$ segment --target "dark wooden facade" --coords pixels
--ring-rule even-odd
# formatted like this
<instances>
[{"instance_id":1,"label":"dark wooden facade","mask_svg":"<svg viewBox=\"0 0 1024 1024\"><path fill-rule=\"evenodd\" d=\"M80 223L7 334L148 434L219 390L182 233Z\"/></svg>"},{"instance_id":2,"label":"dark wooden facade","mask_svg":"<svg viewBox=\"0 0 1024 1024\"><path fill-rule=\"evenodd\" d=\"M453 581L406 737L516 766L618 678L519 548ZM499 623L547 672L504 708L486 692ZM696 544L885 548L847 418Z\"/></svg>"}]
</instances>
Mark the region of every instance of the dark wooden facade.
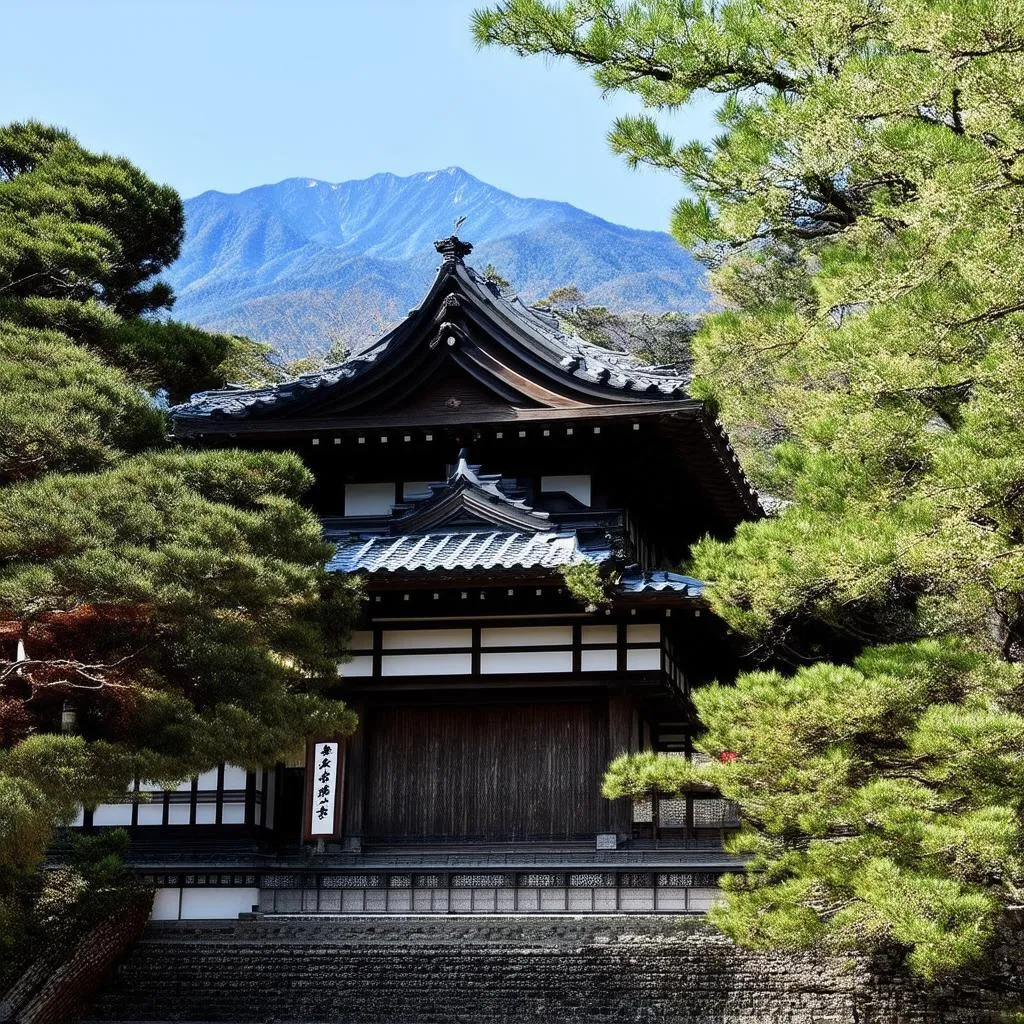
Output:
<instances>
[{"instance_id":1,"label":"dark wooden facade","mask_svg":"<svg viewBox=\"0 0 1024 1024\"><path fill-rule=\"evenodd\" d=\"M588 839L609 829L607 804L599 796L601 776L608 761L608 700L581 697L506 699L490 694L484 698L423 705L407 703L372 708L364 723L369 739L366 785L366 831L368 836L430 839L439 836L489 840Z\"/></svg>"}]
</instances>

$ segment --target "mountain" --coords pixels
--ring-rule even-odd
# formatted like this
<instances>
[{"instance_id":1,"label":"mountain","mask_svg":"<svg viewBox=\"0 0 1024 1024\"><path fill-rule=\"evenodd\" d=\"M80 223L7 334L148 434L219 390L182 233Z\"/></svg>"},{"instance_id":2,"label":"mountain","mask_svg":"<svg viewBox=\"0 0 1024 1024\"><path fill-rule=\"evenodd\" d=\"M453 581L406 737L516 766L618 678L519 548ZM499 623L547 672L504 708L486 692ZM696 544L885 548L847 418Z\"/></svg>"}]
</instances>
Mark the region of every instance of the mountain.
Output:
<instances>
[{"instance_id":1,"label":"mountain","mask_svg":"<svg viewBox=\"0 0 1024 1024\"><path fill-rule=\"evenodd\" d=\"M471 263L481 270L491 262L526 300L541 298L557 286L574 285L584 293L586 304L641 312L699 311L708 305L701 266L666 233L636 230L613 224L565 203L515 197L455 167L403 177L382 173L363 180L333 183L298 177L232 194L210 191L185 201L186 237L180 258L165 275L177 292L176 318L269 341L288 359L325 351L334 339L344 339L351 348L359 348L416 305L428 288L438 262L432 240L451 234L456 217L466 217L458 233L475 244Z\"/></svg>"}]
</instances>

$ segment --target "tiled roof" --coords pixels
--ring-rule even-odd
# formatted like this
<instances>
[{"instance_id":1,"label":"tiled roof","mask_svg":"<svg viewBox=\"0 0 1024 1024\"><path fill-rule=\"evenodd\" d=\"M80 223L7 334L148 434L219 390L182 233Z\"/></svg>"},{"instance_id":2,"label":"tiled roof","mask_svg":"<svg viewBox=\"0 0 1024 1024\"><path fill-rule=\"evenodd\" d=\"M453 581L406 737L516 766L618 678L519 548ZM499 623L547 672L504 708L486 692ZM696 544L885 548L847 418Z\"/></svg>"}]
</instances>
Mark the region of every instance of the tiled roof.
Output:
<instances>
[{"instance_id":1,"label":"tiled roof","mask_svg":"<svg viewBox=\"0 0 1024 1024\"><path fill-rule=\"evenodd\" d=\"M623 573L618 586L619 592L631 594L670 591L677 592L688 597L699 597L703 595L704 584L697 579L680 574L661 570L645 571L636 566L629 566Z\"/></svg>"},{"instance_id":2,"label":"tiled roof","mask_svg":"<svg viewBox=\"0 0 1024 1024\"><path fill-rule=\"evenodd\" d=\"M189 401L170 409L173 418L220 417L242 417L300 400L362 376L408 341L410 324L424 318L424 330L431 322L427 305L438 305L439 285L446 280L450 299L458 294L493 320L503 323L525 348L557 371L588 385L619 392L622 399L661 400L686 398L691 377L688 367L640 365L631 355L609 351L565 330L558 317L550 311L526 305L518 296L505 297L496 286L462 262L444 262L440 268L437 280L422 304L382 338L344 363L259 388L236 385L195 394Z\"/></svg>"},{"instance_id":3,"label":"tiled roof","mask_svg":"<svg viewBox=\"0 0 1024 1024\"><path fill-rule=\"evenodd\" d=\"M231 383L222 389L198 392L185 403L172 407L170 411L172 417L243 416L250 412L264 408L271 408L308 393L331 387L345 380L353 379L368 370L388 349L388 336L344 363L275 383L254 387Z\"/></svg>"},{"instance_id":4,"label":"tiled roof","mask_svg":"<svg viewBox=\"0 0 1024 1024\"><path fill-rule=\"evenodd\" d=\"M464 449L447 481L430 484L424 496L393 506L391 516L365 530L346 530L342 519L326 527L327 538L337 544L335 557L327 564L329 572L407 572L473 570L551 569L583 561L602 562L611 557L611 540L605 535L595 543L589 530L587 543L581 543L577 530L552 524L549 514L532 509L519 497L515 483L494 474L481 474L479 466L469 466Z\"/></svg>"},{"instance_id":5,"label":"tiled roof","mask_svg":"<svg viewBox=\"0 0 1024 1024\"><path fill-rule=\"evenodd\" d=\"M547 513L532 510L517 494L515 482L480 472L480 466L469 466L464 449L448 481L429 484L426 495L394 506L390 516L346 530L344 518L325 523L325 537L336 545L334 557L328 562L327 571L353 573L415 573L477 571L552 570L584 562L600 565L610 563L620 542L614 529L573 527L552 522ZM644 572L636 564L625 568L615 589L620 595L670 591L684 597L700 597L703 587L696 579L662 571Z\"/></svg>"},{"instance_id":6,"label":"tiled roof","mask_svg":"<svg viewBox=\"0 0 1024 1024\"><path fill-rule=\"evenodd\" d=\"M408 572L423 571L556 568L586 560L599 560L580 550L575 531L552 531L537 533L483 530L476 532L458 531L399 536L351 535L339 541L335 555L326 568L333 572Z\"/></svg>"},{"instance_id":7,"label":"tiled roof","mask_svg":"<svg viewBox=\"0 0 1024 1024\"><path fill-rule=\"evenodd\" d=\"M556 569L586 561L601 565L611 557L610 547L581 547L575 530L564 530L536 533L485 531L459 531L400 536L352 534L339 538L335 554L327 566L329 572L364 572L369 574L395 572L433 572L489 570ZM694 578L662 570L644 571L637 566L629 566L624 571L614 591L624 596L667 591L688 598L700 598L705 586Z\"/></svg>"},{"instance_id":8,"label":"tiled roof","mask_svg":"<svg viewBox=\"0 0 1024 1024\"><path fill-rule=\"evenodd\" d=\"M574 376L590 383L601 383L612 388L640 393L649 392L666 396L678 396L685 392L691 381L690 368L676 365L660 366L641 364L631 354L615 352L586 341L577 334L566 331L560 318L548 309L525 304L518 295L506 299L494 284L486 281L471 267L460 267L478 293L503 313L516 321L543 343L549 359Z\"/></svg>"}]
</instances>

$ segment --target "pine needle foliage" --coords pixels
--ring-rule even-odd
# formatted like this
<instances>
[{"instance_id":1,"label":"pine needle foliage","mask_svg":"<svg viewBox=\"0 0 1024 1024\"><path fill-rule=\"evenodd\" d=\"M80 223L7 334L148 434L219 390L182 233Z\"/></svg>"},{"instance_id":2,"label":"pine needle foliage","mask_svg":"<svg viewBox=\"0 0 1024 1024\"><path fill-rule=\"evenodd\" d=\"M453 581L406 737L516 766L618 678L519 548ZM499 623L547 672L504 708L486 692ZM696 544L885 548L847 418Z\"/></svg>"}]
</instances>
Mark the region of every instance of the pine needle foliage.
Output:
<instances>
[{"instance_id":1,"label":"pine needle foliage","mask_svg":"<svg viewBox=\"0 0 1024 1024\"><path fill-rule=\"evenodd\" d=\"M155 276L177 256L184 229L180 198L124 159L90 153L65 132L36 122L0 127L0 961L34 927L55 891L37 870L57 827L72 820L77 808L121 797L133 777L171 783L226 761L253 767L273 762L315 732L346 733L355 721L342 702L324 699L359 599L352 585L325 573L326 548L316 518L298 503L312 478L298 458L287 454L175 448L170 444L163 404L193 391L223 384L229 371L258 374L267 350L240 338L205 332L166 318L174 296ZM74 734L61 734L66 710L77 722Z\"/></svg>"},{"instance_id":2,"label":"pine needle foliage","mask_svg":"<svg viewBox=\"0 0 1024 1024\"><path fill-rule=\"evenodd\" d=\"M707 319L693 343L697 394L719 410L757 482L784 503L778 516L741 526L732 540L698 543L689 570L707 580L715 609L775 671L755 672L697 695L707 754L731 756L702 771L741 807L747 823L736 843L752 860L714 917L730 935L753 946L902 944L915 971L930 978L977 961L1001 917L1021 907L1024 606L1024 133L1024 8L1018 0L571 0L509 0L474 15L477 42L566 58L589 70L600 89L633 93L649 112L615 121L609 140L627 160L676 173L690 192L673 211L672 231L708 259L724 311ZM666 130L674 114L696 95L717 95L720 133L710 144L678 140Z\"/></svg>"},{"instance_id":3,"label":"pine needle foliage","mask_svg":"<svg viewBox=\"0 0 1024 1024\"><path fill-rule=\"evenodd\" d=\"M584 561L561 567L560 572L570 595L575 599L591 609L610 604L609 588L616 580L612 577L607 577L594 562Z\"/></svg>"}]
</instances>

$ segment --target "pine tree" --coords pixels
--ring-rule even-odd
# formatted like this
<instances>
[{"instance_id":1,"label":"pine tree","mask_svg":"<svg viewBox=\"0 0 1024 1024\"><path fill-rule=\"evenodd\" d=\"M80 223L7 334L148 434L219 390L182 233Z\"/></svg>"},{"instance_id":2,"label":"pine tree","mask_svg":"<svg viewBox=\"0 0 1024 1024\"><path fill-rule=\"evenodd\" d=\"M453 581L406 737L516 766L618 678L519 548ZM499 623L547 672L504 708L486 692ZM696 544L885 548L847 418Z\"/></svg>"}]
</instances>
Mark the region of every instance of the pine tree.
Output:
<instances>
[{"instance_id":1,"label":"pine tree","mask_svg":"<svg viewBox=\"0 0 1024 1024\"><path fill-rule=\"evenodd\" d=\"M732 541L701 541L689 569L708 580L713 606L771 669L697 695L711 765L691 772L740 802L746 823L735 845L752 858L714 917L730 935L753 946L902 944L915 970L930 977L978 959L999 919L1021 905L1024 712L1024 320L1024 124L1018 99L1024 86L1024 7L1015 0L708 0L563 3L511 0L474 16L478 42L566 57L591 70L600 88L633 92L653 113L617 120L610 144L630 161L677 173L690 190L672 215L673 233L710 260L725 312L709 318L694 342L696 393L720 411L757 483L783 501L778 516L741 526ZM675 141L659 123L699 93L718 95L720 134L711 144ZM629 790L630 774L620 764L608 781Z\"/></svg>"},{"instance_id":2,"label":"pine tree","mask_svg":"<svg viewBox=\"0 0 1024 1024\"><path fill-rule=\"evenodd\" d=\"M511 287L511 282L505 278L494 264L488 263L485 267L483 274L484 280L494 285L501 291L509 290Z\"/></svg>"},{"instance_id":3,"label":"pine tree","mask_svg":"<svg viewBox=\"0 0 1024 1024\"><path fill-rule=\"evenodd\" d=\"M349 584L325 573L326 548L316 518L298 503L312 478L296 456L223 450L195 451L170 446L162 403L223 382L228 372L258 373L267 350L236 337L208 333L165 318L174 296L155 276L178 254L183 232L183 208L174 190L157 185L126 160L89 153L63 131L28 122L0 128L0 947L15 940L29 918L41 883L37 867L58 826L69 821L77 807L121 796L131 778L177 781L226 760L249 767L271 763L316 731L347 732L354 719L344 704L318 695L331 678L358 598Z\"/></svg>"}]
</instances>

